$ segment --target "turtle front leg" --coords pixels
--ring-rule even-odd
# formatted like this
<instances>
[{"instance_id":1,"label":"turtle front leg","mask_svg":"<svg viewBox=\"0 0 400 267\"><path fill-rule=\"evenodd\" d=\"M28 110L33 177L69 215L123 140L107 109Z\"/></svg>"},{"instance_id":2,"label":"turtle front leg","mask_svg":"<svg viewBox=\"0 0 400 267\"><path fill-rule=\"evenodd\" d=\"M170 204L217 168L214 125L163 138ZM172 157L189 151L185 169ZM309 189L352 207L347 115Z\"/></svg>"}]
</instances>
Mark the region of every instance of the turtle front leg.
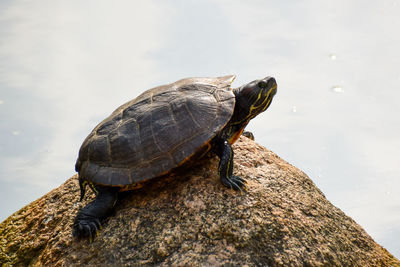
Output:
<instances>
[{"instance_id":1,"label":"turtle front leg","mask_svg":"<svg viewBox=\"0 0 400 267\"><path fill-rule=\"evenodd\" d=\"M244 136L254 141L255 139L253 133L249 131L245 131L241 134Z\"/></svg>"},{"instance_id":2,"label":"turtle front leg","mask_svg":"<svg viewBox=\"0 0 400 267\"><path fill-rule=\"evenodd\" d=\"M233 163L234 153L232 148L229 142L225 139L217 139L216 144L217 151L216 152L220 159L218 171L220 176L220 179L223 185L232 189L236 190L240 190L245 187L246 182L243 178L233 175Z\"/></svg>"},{"instance_id":3,"label":"turtle front leg","mask_svg":"<svg viewBox=\"0 0 400 267\"><path fill-rule=\"evenodd\" d=\"M116 188L108 187L104 187L96 186L97 194L96 198L90 203L80 210L75 218L73 228L73 236L80 238L86 238L88 237L91 241L95 237L97 232L101 227L101 221L108 217L116 203L117 199L118 190Z\"/></svg>"}]
</instances>

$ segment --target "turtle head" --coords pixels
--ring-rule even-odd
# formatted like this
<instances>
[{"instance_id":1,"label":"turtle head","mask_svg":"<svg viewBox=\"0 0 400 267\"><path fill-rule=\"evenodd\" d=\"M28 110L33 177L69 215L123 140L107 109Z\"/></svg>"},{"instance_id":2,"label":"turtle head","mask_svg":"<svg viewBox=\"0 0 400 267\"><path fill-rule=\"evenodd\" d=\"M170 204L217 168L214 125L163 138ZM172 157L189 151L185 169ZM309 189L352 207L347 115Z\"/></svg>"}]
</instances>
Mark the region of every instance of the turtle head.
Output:
<instances>
[{"instance_id":1,"label":"turtle head","mask_svg":"<svg viewBox=\"0 0 400 267\"><path fill-rule=\"evenodd\" d=\"M253 118L268 108L273 98L277 91L277 84L274 78L270 77L267 77L262 79L253 81L240 87L233 90L236 100L235 109L231 121L234 124L243 124L244 126Z\"/></svg>"}]
</instances>

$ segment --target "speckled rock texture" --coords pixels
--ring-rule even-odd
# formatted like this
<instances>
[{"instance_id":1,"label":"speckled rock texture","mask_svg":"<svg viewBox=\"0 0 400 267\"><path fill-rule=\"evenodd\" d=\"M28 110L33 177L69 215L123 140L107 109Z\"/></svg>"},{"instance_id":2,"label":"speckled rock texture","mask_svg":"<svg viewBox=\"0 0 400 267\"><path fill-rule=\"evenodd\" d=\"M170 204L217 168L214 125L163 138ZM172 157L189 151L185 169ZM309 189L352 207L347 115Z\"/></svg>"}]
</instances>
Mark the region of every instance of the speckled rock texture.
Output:
<instances>
[{"instance_id":1,"label":"speckled rock texture","mask_svg":"<svg viewBox=\"0 0 400 267\"><path fill-rule=\"evenodd\" d=\"M183 173L154 181L137 191L124 193L117 205L114 215L105 221L102 230L92 243L86 240L77 240L72 237L71 228L74 217L79 209L94 197L90 192L80 204L77 176L73 176L62 185L14 214L0 224L0 262L6 266L74 266L78 265L91 266L290 266L400 266L400 261L379 245L355 222L327 200L324 195L304 173L286 162L271 151L242 136L234 146L236 160L234 173L248 179L248 192L238 192L225 188L219 181L217 174L218 158L205 159Z\"/></svg>"}]
</instances>

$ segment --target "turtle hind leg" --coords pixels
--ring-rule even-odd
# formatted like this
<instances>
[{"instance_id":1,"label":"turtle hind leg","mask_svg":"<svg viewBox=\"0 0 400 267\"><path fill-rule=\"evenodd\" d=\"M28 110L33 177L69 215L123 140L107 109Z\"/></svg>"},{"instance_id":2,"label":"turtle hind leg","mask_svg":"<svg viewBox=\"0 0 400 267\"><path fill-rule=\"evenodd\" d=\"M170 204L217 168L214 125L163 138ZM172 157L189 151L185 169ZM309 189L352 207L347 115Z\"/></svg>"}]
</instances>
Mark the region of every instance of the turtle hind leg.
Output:
<instances>
[{"instance_id":1,"label":"turtle hind leg","mask_svg":"<svg viewBox=\"0 0 400 267\"><path fill-rule=\"evenodd\" d=\"M73 228L73 236L80 238L90 238L91 241L95 237L97 232L101 227L101 221L108 217L113 209L117 200L118 190L117 188L98 186L96 186L97 195L95 199L90 203L80 210L75 218Z\"/></svg>"}]
</instances>

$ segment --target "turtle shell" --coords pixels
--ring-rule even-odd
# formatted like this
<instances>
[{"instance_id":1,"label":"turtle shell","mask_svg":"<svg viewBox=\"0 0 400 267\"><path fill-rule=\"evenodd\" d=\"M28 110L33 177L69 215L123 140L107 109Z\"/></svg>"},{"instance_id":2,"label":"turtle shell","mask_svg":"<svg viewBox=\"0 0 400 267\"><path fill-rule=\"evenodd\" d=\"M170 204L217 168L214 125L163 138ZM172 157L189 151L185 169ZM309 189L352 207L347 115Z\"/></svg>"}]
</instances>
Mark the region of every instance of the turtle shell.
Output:
<instances>
[{"instance_id":1,"label":"turtle shell","mask_svg":"<svg viewBox=\"0 0 400 267\"><path fill-rule=\"evenodd\" d=\"M230 86L236 76L216 77L218 78L186 78L171 84L160 86L146 91L134 99L121 106L95 128L85 140L80 149L76 167L81 179L97 184L113 186L127 186L167 174L173 169L179 166L192 157L207 150L209 142L229 121L233 113L235 102L235 97Z\"/></svg>"}]
</instances>

